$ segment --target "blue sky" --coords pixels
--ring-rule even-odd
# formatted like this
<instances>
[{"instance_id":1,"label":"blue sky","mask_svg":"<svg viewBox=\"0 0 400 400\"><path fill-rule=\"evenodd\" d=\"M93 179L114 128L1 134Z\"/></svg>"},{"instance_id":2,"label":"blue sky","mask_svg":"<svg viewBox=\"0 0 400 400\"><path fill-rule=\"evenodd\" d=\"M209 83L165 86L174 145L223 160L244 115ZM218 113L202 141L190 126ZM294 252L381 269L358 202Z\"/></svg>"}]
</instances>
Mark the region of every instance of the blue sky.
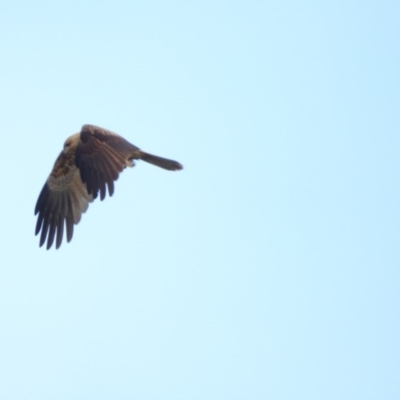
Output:
<instances>
[{"instance_id":1,"label":"blue sky","mask_svg":"<svg viewBox=\"0 0 400 400\"><path fill-rule=\"evenodd\" d=\"M20 1L0 7L2 145L2 210L0 286L0 399L172 399L319 399L398 399L400 395L399 255L399 133L400 3L393 1L104 1L34 2ZM186 169L172 174L142 162L120 175L113 198L92 203L75 231L73 240L56 251L38 248L33 211L36 199L66 138L87 122L115 131L144 150L180 161Z\"/></svg>"}]
</instances>

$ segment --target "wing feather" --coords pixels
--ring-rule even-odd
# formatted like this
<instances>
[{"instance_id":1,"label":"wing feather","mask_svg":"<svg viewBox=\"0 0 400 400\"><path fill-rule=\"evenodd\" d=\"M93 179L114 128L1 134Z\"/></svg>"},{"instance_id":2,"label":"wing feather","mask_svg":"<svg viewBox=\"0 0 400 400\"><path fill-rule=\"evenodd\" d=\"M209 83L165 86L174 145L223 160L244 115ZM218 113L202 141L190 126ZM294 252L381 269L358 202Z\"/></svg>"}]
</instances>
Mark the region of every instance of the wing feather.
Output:
<instances>
[{"instance_id":1,"label":"wing feather","mask_svg":"<svg viewBox=\"0 0 400 400\"><path fill-rule=\"evenodd\" d=\"M57 233L56 242L56 246L57 250L61 245L63 236L64 225L64 222L65 218L61 217L58 218Z\"/></svg>"},{"instance_id":2,"label":"wing feather","mask_svg":"<svg viewBox=\"0 0 400 400\"><path fill-rule=\"evenodd\" d=\"M84 125L81 131L81 141L78 146L76 152L76 164L80 171L82 180L87 186L88 191L95 199L100 191L100 199L103 200L106 195L106 185L110 196L114 193L114 184L125 167L131 165L130 158L133 152L140 150L120 136L114 133L92 125Z\"/></svg>"},{"instance_id":3,"label":"wing feather","mask_svg":"<svg viewBox=\"0 0 400 400\"><path fill-rule=\"evenodd\" d=\"M93 201L93 196L89 195L86 187L83 183L80 177L80 173L74 162L74 154L66 155L62 152L56 162L52 172L43 187L35 207L35 215L38 214L38 218L35 233L36 235L40 233L40 246L43 246L47 241L46 248L50 249L54 243L57 249L61 246L64 233L64 224L66 228L66 234L68 243L72 239L73 233L73 226L80 222L81 216L87 209L90 202Z\"/></svg>"},{"instance_id":4,"label":"wing feather","mask_svg":"<svg viewBox=\"0 0 400 400\"><path fill-rule=\"evenodd\" d=\"M45 243L48 229L49 227L47 214L44 218L43 225L40 238L40 244L39 242L40 247Z\"/></svg>"}]
</instances>

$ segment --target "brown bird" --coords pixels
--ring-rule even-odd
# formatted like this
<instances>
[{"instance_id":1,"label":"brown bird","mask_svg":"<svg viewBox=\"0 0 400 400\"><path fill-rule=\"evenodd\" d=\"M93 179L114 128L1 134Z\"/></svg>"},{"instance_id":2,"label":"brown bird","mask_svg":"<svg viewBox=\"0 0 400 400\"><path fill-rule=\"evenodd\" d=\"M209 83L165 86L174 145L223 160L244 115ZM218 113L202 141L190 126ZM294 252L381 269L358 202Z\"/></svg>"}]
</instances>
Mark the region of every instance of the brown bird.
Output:
<instances>
[{"instance_id":1,"label":"brown bird","mask_svg":"<svg viewBox=\"0 0 400 400\"><path fill-rule=\"evenodd\" d=\"M140 159L164 169L173 171L183 169L182 165L175 161L153 155L143 151L115 133L93 125L84 125L79 133L72 135L65 141L64 146L54 165L53 169L40 194L35 207L35 215L38 215L35 236L41 231L40 240L40 247L47 241L47 249L50 249L55 239L57 250L62 243L64 228L65 226L67 242L72 239L74 225L79 223L82 213L86 212L89 204L100 194L100 199L104 200L108 187L108 193L111 197L114 192L114 184L125 167L134 167L134 160Z\"/></svg>"}]
</instances>

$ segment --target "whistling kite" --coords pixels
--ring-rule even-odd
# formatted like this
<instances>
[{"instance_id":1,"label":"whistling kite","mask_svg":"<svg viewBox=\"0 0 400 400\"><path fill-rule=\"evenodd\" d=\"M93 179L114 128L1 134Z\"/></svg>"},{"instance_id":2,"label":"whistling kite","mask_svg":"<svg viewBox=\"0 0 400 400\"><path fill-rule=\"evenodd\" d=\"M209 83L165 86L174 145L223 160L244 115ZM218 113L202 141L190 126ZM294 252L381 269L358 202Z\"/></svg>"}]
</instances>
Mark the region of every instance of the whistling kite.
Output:
<instances>
[{"instance_id":1,"label":"whistling kite","mask_svg":"<svg viewBox=\"0 0 400 400\"><path fill-rule=\"evenodd\" d=\"M86 212L89 204L100 194L101 201L106 197L106 184L111 197L114 191L114 183L125 167L134 167L134 159L140 159L167 170L179 170L184 167L178 162L153 155L143 151L113 132L91 125L84 125L80 133L74 134L66 140L62 151L55 162L53 169L44 186L36 203L35 212L38 216L35 232L36 236L41 230L40 241L40 246L44 245L47 237L47 250L51 247L56 237L56 248L60 248L65 224L67 243L72 239L74 225L79 223L82 213Z\"/></svg>"}]
</instances>

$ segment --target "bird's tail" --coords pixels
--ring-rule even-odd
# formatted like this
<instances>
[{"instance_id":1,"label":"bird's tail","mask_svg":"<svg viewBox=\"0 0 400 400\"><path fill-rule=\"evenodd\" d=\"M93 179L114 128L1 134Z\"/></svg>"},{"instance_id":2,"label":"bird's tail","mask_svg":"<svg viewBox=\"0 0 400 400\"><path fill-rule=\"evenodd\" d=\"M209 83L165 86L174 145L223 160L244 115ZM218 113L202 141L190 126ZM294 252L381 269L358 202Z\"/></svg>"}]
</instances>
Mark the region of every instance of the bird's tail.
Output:
<instances>
[{"instance_id":1,"label":"bird's tail","mask_svg":"<svg viewBox=\"0 0 400 400\"><path fill-rule=\"evenodd\" d=\"M147 162L157 166L164 169L174 171L183 169L183 167L179 162L161 157L153 155L144 151L140 150L140 154L139 158Z\"/></svg>"}]
</instances>

